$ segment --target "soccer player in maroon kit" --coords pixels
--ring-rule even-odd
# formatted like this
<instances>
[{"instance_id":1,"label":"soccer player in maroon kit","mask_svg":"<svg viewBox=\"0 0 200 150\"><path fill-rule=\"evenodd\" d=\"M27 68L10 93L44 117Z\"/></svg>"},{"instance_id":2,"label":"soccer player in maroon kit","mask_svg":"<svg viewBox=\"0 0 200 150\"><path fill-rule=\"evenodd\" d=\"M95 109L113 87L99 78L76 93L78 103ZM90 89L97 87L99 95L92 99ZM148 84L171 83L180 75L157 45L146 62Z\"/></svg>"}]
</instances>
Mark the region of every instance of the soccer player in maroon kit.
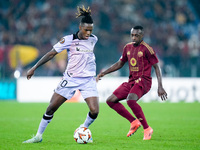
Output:
<instances>
[{"instance_id":1,"label":"soccer player in maroon kit","mask_svg":"<svg viewBox=\"0 0 200 150\"><path fill-rule=\"evenodd\" d=\"M144 136L143 140L150 140L153 130L148 124L142 109L137 102L140 98L150 90L152 82L151 71L152 65L155 71L157 77L158 85L158 96L160 96L162 100L167 100L167 94L164 89L162 85L162 78L159 65L158 64L158 59L156 55L154 50L148 44L143 41L144 32L142 26L136 26L131 29L131 36L132 42L125 45L121 58L114 64L106 70L97 75L96 81L101 79L105 75L115 71L123 67L126 62L130 63L129 64L129 78L128 82L122 83L107 99L106 103L120 115L128 120L131 124L130 129L126 137L129 137L136 132L138 128L142 125L144 130ZM118 101L124 100L126 98L128 106L129 106L136 117L136 118Z\"/></svg>"}]
</instances>

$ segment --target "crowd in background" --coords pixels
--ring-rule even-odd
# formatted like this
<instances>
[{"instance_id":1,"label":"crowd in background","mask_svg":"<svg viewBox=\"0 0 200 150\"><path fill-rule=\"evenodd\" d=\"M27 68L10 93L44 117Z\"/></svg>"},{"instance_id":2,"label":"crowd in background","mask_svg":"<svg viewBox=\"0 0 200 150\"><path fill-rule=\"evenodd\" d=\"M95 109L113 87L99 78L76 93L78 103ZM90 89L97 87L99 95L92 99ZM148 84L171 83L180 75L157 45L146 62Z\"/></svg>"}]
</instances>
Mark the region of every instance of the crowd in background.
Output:
<instances>
[{"instance_id":1,"label":"crowd in background","mask_svg":"<svg viewBox=\"0 0 200 150\"><path fill-rule=\"evenodd\" d=\"M98 72L112 64L120 58L124 45L131 41L130 36L130 29L136 25L142 25L145 30L145 34L144 41L152 46L158 55L162 69L163 76L178 77L200 76L200 45L200 26L198 8L194 0L191 1L187 0L173 1L175 0L142 0L138 1L134 0L117 0L113 1L109 0L88 0L83 3L82 1L67 0L32 0L28 1L24 0L9 0L0 2L0 76L6 78L12 77L15 69L9 67L8 58L8 47L17 44L35 46L39 51L39 57L33 62L25 66L21 66L22 75L25 75L26 71L42 56L47 52L52 49L52 46L58 42L63 36L77 32L80 18L76 18L75 15L77 6L90 6L92 10L92 15L94 22L94 29L93 33L97 36L99 40L95 49L97 68L97 72ZM56 59L40 67L36 73L39 76L53 76L62 75L66 65L66 60ZM114 75L127 76L128 74L128 69L125 67Z\"/></svg>"}]
</instances>

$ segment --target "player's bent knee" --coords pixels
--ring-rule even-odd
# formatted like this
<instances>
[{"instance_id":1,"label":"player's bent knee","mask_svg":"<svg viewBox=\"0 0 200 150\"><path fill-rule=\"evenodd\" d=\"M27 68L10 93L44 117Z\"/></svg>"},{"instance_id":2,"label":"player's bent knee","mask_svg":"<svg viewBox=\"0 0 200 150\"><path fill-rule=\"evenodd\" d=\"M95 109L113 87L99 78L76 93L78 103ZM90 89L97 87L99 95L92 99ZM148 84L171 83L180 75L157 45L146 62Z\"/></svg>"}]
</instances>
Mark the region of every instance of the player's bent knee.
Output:
<instances>
[{"instance_id":1,"label":"player's bent knee","mask_svg":"<svg viewBox=\"0 0 200 150\"><path fill-rule=\"evenodd\" d=\"M112 96L109 96L106 100L106 102L113 102Z\"/></svg>"},{"instance_id":2,"label":"player's bent knee","mask_svg":"<svg viewBox=\"0 0 200 150\"><path fill-rule=\"evenodd\" d=\"M107 102L111 102L111 99L107 98L106 101Z\"/></svg>"},{"instance_id":3,"label":"player's bent knee","mask_svg":"<svg viewBox=\"0 0 200 150\"><path fill-rule=\"evenodd\" d=\"M138 100L138 96L136 94L132 93L128 95L127 100L133 100L137 101Z\"/></svg>"},{"instance_id":4,"label":"player's bent knee","mask_svg":"<svg viewBox=\"0 0 200 150\"><path fill-rule=\"evenodd\" d=\"M93 116L98 115L99 111L99 106L97 105L89 105L90 114L95 115Z\"/></svg>"},{"instance_id":5,"label":"player's bent knee","mask_svg":"<svg viewBox=\"0 0 200 150\"><path fill-rule=\"evenodd\" d=\"M118 98L114 95L112 93L112 95L108 97L106 101L107 103L110 102L115 102L113 103L118 102Z\"/></svg>"},{"instance_id":6,"label":"player's bent knee","mask_svg":"<svg viewBox=\"0 0 200 150\"><path fill-rule=\"evenodd\" d=\"M95 108L90 108L90 113L95 115L96 113L98 116L99 110Z\"/></svg>"}]
</instances>

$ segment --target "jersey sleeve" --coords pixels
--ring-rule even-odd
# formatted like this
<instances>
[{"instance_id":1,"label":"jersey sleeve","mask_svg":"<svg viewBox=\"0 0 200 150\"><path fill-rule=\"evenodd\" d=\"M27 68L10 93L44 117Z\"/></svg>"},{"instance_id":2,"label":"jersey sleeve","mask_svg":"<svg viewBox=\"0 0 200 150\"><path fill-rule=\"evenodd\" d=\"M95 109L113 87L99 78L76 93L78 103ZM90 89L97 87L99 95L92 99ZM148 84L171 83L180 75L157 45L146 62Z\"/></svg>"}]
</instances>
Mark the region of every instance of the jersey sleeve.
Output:
<instances>
[{"instance_id":1,"label":"jersey sleeve","mask_svg":"<svg viewBox=\"0 0 200 150\"><path fill-rule=\"evenodd\" d=\"M68 36L63 37L60 41L53 46L54 49L59 53L63 51L64 50L69 49L70 46L72 41L73 36L72 35L68 35Z\"/></svg>"},{"instance_id":2,"label":"jersey sleeve","mask_svg":"<svg viewBox=\"0 0 200 150\"><path fill-rule=\"evenodd\" d=\"M98 40L97 35L96 37L93 33L92 35L93 39L92 37L92 43L93 41L94 45L96 44Z\"/></svg>"},{"instance_id":3,"label":"jersey sleeve","mask_svg":"<svg viewBox=\"0 0 200 150\"><path fill-rule=\"evenodd\" d=\"M123 49L123 51L122 55L120 59L121 61L126 62L128 61L127 52L126 53L127 49L126 51L127 47L126 45Z\"/></svg>"},{"instance_id":4,"label":"jersey sleeve","mask_svg":"<svg viewBox=\"0 0 200 150\"><path fill-rule=\"evenodd\" d=\"M159 62L155 52L152 47L148 46L146 48L146 56L151 65L153 65Z\"/></svg>"},{"instance_id":5,"label":"jersey sleeve","mask_svg":"<svg viewBox=\"0 0 200 150\"><path fill-rule=\"evenodd\" d=\"M93 33L92 35L94 36L94 40L95 44L96 44L98 40L97 35L96 37Z\"/></svg>"}]
</instances>

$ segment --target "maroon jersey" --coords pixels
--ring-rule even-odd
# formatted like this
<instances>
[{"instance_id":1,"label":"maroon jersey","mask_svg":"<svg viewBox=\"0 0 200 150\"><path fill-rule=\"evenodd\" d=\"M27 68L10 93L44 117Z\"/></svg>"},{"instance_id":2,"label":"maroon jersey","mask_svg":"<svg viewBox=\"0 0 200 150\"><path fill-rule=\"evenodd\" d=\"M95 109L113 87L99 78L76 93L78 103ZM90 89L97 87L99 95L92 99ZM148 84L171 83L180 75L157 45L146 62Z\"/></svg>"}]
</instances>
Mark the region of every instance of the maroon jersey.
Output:
<instances>
[{"instance_id":1,"label":"maroon jersey","mask_svg":"<svg viewBox=\"0 0 200 150\"><path fill-rule=\"evenodd\" d=\"M129 83L131 83L140 78L141 77L152 80L151 79L151 69L153 64L158 63L158 59L156 55L154 50L148 44L143 41L137 46L134 46L132 42L125 45L122 56L120 59L121 61L126 62L128 61L129 65Z\"/></svg>"}]
</instances>

